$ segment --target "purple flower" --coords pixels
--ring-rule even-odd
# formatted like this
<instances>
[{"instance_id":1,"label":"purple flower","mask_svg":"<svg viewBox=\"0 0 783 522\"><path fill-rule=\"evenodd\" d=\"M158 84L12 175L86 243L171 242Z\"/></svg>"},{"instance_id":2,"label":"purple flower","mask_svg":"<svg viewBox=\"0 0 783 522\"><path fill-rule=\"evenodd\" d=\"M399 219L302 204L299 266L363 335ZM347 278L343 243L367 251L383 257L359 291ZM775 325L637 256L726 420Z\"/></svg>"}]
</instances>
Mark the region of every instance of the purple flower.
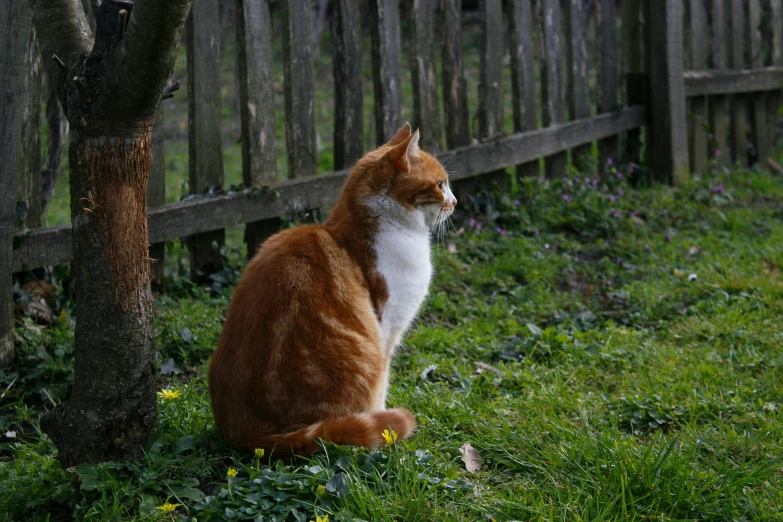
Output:
<instances>
[{"instance_id":1,"label":"purple flower","mask_svg":"<svg viewBox=\"0 0 783 522\"><path fill-rule=\"evenodd\" d=\"M613 217L617 218L621 217L621 212L619 210L615 210L613 214Z\"/></svg>"},{"instance_id":2,"label":"purple flower","mask_svg":"<svg viewBox=\"0 0 783 522\"><path fill-rule=\"evenodd\" d=\"M616 178L619 179L623 179L623 175L620 171L616 172Z\"/></svg>"},{"instance_id":3,"label":"purple flower","mask_svg":"<svg viewBox=\"0 0 783 522\"><path fill-rule=\"evenodd\" d=\"M629 173L633 173L635 169L633 164L630 164L628 167L628 171Z\"/></svg>"},{"instance_id":4,"label":"purple flower","mask_svg":"<svg viewBox=\"0 0 783 522\"><path fill-rule=\"evenodd\" d=\"M724 191L724 187L723 183L719 183L719 184L714 186L710 186L710 190L711 190L716 193L723 193Z\"/></svg>"},{"instance_id":5,"label":"purple flower","mask_svg":"<svg viewBox=\"0 0 783 522\"><path fill-rule=\"evenodd\" d=\"M520 206L520 200L518 199L514 201L514 206Z\"/></svg>"},{"instance_id":6,"label":"purple flower","mask_svg":"<svg viewBox=\"0 0 783 522\"><path fill-rule=\"evenodd\" d=\"M720 150L716 150L714 154L715 158L719 158L721 156L721 152Z\"/></svg>"},{"instance_id":7,"label":"purple flower","mask_svg":"<svg viewBox=\"0 0 783 522\"><path fill-rule=\"evenodd\" d=\"M612 280L607 280L607 286L610 287L612 286Z\"/></svg>"},{"instance_id":8,"label":"purple flower","mask_svg":"<svg viewBox=\"0 0 783 522\"><path fill-rule=\"evenodd\" d=\"M540 230L536 229L535 232L535 237L539 237L540 235Z\"/></svg>"},{"instance_id":9,"label":"purple flower","mask_svg":"<svg viewBox=\"0 0 783 522\"><path fill-rule=\"evenodd\" d=\"M563 194L562 197L565 202L570 203L573 199L570 195L566 194Z\"/></svg>"},{"instance_id":10,"label":"purple flower","mask_svg":"<svg viewBox=\"0 0 783 522\"><path fill-rule=\"evenodd\" d=\"M476 225L476 229L477 231L481 231L482 227L482 223L480 222L479 221Z\"/></svg>"},{"instance_id":11,"label":"purple flower","mask_svg":"<svg viewBox=\"0 0 783 522\"><path fill-rule=\"evenodd\" d=\"M622 265L623 263L623 262L622 258L618 257L616 258L616 262L618 265Z\"/></svg>"},{"instance_id":12,"label":"purple flower","mask_svg":"<svg viewBox=\"0 0 783 522\"><path fill-rule=\"evenodd\" d=\"M649 244L645 244L645 250L649 251L650 250L650 246Z\"/></svg>"},{"instance_id":13,"label":"purple flower","mask_svg":"<svg viewBox=\"0 0 783 522\"><path fill-rule=\"evenodd\" d=\"M618 196L613 194L609 196L610 202L615 202L618 198Z\"/></svg>"},{"instance_id":14,"label":"purple flower","mask_svg":"<svg viewBox=\"0 0 783 522\"><path fill-rule=\"evenodd\" d=\"M503 228L497 227L496 230L501 236L505 236L506 235L506 231Z\"/></svg>"},{"instance_id":15,"label":"purple flower","mask_svg":"<svg viewBox=\"0 0 783 522\"><path fill-rule=\"evenodd\" d=\"M580 184L581 183L580 178L576 177L578 178L574 178L574 180L576 184Z\"/></svg>"},{"instance_id":16,"label":"purple flower","mask_svg":"<svg viewBox=\"0 0 783 522\"><path fill-rule=\"evenodd\" d=\"M607 160L607 165L613 165L613 161L611 157L610 156Z\"/></svg>"},{"instance_id":17,"label":"purple flower","mask_svg":"<svg viewBox=\"0 0 783 522\"><path fill-rule=\"evenodd\" d=\"M470 228L474 228L476 224L475 219L471 217L469 221L469 224Z\"/></svg>"}]
</instances>

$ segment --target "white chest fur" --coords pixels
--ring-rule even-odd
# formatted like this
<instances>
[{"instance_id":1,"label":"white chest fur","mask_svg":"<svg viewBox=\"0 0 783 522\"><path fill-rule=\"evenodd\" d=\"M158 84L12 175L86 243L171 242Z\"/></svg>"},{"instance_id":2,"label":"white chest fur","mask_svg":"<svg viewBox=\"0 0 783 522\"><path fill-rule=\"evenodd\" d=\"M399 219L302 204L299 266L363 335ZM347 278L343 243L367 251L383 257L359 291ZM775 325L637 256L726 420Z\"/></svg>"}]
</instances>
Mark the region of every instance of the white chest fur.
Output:
<instances>
[{"instance_id":1,"label":"white chest fur","mask_svg":"<svg viewBox=\"0 0 783 522\"><path fill-rule=\"evenodd\" d=\"M429 232L427 228L410 228L395 220L381 219L377 238L375 244L377 259L376 269L385 279L388 289L388 298L381 311L381 329L387 356L391 354L416 315L427 294L432 272Z\"/></svg>"}]
</instances>

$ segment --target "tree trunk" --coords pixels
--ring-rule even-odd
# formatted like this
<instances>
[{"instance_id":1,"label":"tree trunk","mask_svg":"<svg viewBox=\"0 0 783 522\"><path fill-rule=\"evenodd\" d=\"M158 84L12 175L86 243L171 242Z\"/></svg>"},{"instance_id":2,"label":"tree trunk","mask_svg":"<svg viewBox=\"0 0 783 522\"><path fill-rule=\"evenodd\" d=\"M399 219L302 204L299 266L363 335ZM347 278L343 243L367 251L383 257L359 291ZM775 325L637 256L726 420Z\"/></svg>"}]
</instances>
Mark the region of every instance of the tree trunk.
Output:
<instances>
[{"instance_id":1,"label":"tree trunk","mask_svg":"<svg viewBox=\"0 0 783 522\"><path fill-rule=\"evenodd\" d=\"M141 448L153 431L155 422L155 386L153 300L149 285L149 265L147 258L146 188L152 161L150 128L142 128L117 133L92 135L79 131L71 132L69 156L74 258L72 264L75 283L77 316L76 331L77 346L74 385L70 400L45 416L44 430L51 436L60 451L59 459L65 463L142 457Z\"/></svg>"},{"instance_id":2,"label":"tree trunk","mask_svg":"<svg viewBox=\"0 0 783 522\"><path fill-rule=\"evenodd\" d=\"M71 127L69 153L72 227L74 257L71 265L76 286L75 374L71 399L45 414L40 423L60 451L58 458L66 468L82 462L139 458L155 427L155 386L153 303L150 287L146 208L147 186L152 164L151 132L165 84L172 71L190 0L104 0L95 13L96 36L93 40L81 3L75 0L32 0L42 54L47 59L48 71Z\"/></svg>"}]
</instances>

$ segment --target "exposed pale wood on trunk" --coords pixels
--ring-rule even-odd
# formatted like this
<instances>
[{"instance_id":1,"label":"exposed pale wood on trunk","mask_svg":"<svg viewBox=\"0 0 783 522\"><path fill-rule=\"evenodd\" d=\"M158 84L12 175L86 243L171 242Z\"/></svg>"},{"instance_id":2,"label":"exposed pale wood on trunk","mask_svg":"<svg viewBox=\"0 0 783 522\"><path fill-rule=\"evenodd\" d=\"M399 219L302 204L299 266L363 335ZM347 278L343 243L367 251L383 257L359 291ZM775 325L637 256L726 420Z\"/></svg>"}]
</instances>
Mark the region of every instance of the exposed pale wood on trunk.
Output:
<instances>
[{"instance_id":1,"label":"exposed pale wood on trunk","mask_svg":"<svg viewBox=\"0 0 783 522\"><path fill-rule=\"evenodd\" d=\"M729 145L730 115L729 97L725 95L719 95L710 97L709 103L710 118L712 133L712 140L711 155L719 164L726 165L731 164L731 153ZM711 68L721 70L727 69L727 28L726 21L725 0L711 0L711 7L712 21L711 28ZM686 94L688 87L686 79Z\"/></svg>"},{"instance_id":2,"label":"exposed pale wood on trunk","mask_svg":"<svg viewBox=\"0 0 783 522\"><path fill-rule=\"evenodd\" d=\"M332 206L340 192L349 171L341 171L307 178L284 181L256 194L249 191L228 195L200 198L169 204L149 212L150 241L158 242L252 221L273 218L284 214L292 208L316 208ZM441 159L455 166L454 180L459 180L522 164L645 125L646 111L644 106L634 106L616 112L548 127L543 129L520 133L500 139L456 149L441 154ZM70 225L36 230L19 236L21 245L14 253L13 265L14 271L67 262L72 254Z\"/></svg>"},{"instance_id":3,"label":"exposed pale wood on trunk","mask_svg":"<svg viewBox=\"0 0 783 522\"><path fill-rule=\"evenodd\" d=\"M440 0L440 24L443 32L442 53L442 78L445 120L446 128L446 141L449 149L470 144L469 118L466 86L463 63L460 0Z\"/></svg>"},{"instance_id":4,"label":"exposed pale wood on trunk","mask_svg":"<svg viewBox=\"0 0 783 522\"><path fill-rule=\"evenodd\" d=\"M736 94L732 97L731 104L732 115L731 124L733 159L746 167L748 163L747 146L747 96L740 94ZM729 68L740 70L746 67L744 56L745 45L744 18L743 0L730 0L731 13L728 19L731 25L730 54Z\"/></svg>"},{"instance_id":5,"label":"exposed pale wood on trunk","mask_svg":"<svg viewBox=\"0 0 783 522\"><path fill-rule=\"evenodd\" d=\"M222 145L219 58L220 21L218 0L194 0L191 12L187 22L186 38L187 42L189 173L190 194L199 194L222 187L224 178ZM225 230L215 230L201 236L189 238L191 278L196 281L205 280L206 276L221 269L223 262L220 250L225 243Z\"/></svg>"},{"instance_id":6,"label":"exposed pale wood on trunk","mask_svg":"<svg viewBox=\"0 0 783 522\"><path fill-rule=\"evenodd\" d=\"M376 140L377 146L385 143L397 132L404 122L403 116L401 74L401 46L399 0L370 0L372 55L375 102L375 118Z\"/></svg>"},{"instance_id":7,"label":"exposed pale wood on trunk","mask_svg":"<svg viewBox=\"0 0 783 522\"><path fill-rule=\"evenodd\" d=\"M708 122L707 99L702 96L688 99L689 109L689 139L690 149L689 153L691 172L702 174L707 170L708 136L707 128ZM706 14L703 0L689 0L689 26L690 30L689 49L691 70L703 70L706 66L707 43L706 24Z\"/></svg>"},{"instance_id":8,"label":"exposed pale wood on trunk","mask_svg":"<svg viewBox=\"0 0 783 522\"><path fill-rule=\"evenodd\" d=\"M687 133L683 71L682 5L680 0L651 0L646 3L646 22L650 30L646 32L649 55L648 65L650 83L648 88L649 100L650 133L648 147L651 151L650 158L654 176L659 180L677 184L687 179L689 169L687 143Z\"/></svg>"},{"instance_id":9,"label":"exposed pale wood on trunk","mask_svg":"<svg viewBox=\"0 0 783 522\"><path fill-rule=\"evenodd\" d=\"M561 14L559 0L543 0L539 3L542 51L541 70L543 113L543 125L548 126L563 123L566 119L564 88L562 70ZM551 178L562 176L565 172L567 157L567 152L560 152L545 159L545 165L546 175Z\"/></svg>"},{"instance_id":10,"label":"exposed pale wood on trunk","mask_svg":"<svg viewBox=\"0 0 783 522\"><path fill-rule=\"evenodd\" d=\"M421 134L420 142L422 147L429 151L440 150L442 137L440 110L437 93L438 85L436 75L433 44L434 16L433 3L429 0L414 0L410 13L412 38L411 39L411 68L413 85L414 111L412 125L419 129Z\"/></svg>"},{"instance_id":11,"label":"exposed pale wood on trunk","mask_svg":"<svg viewBox=\"0 0 783 522\"><path fill-rule=\"evenodd\" d=\"M316 140L312 43L312 3L308 0L284 0L282 5L283 48L284 60L286 144L288 178L316 175L318 167L318 153Z\"/></svg>"},{"instance_id":12,"label":"exposed pale wood on trunk","mask_svg":"<svg viewBox=\"0 0 783 522\"><path fill-rule=\"evenodd\" d=\"M507 5L510 31L510 50L514 131L518 133L535 130L538 126L536 110L535 70L533 40L533 21L531 9L531 2L527 0L509 0ZM539 172L538 160L517 166L517 176L521 177L538 176Z\"/></svg>"},{"instance_id":13,"label":"exposed pale wood on trunk","mask_svg":"<svg viewBox=\"0 0 783 522\"><path fill-rule=\"evenodd\" d=\"M360 45L361 40L360 14L353 0L334 0L331 9L331 21L334 46L334 55L333 68L335 92L334 145L334 170L340 170L349 167L362 156L364 134L362 76Z\"/></svg>"},{"instance_id":14,"label":"exposed pale wood on trunk","mask_svg":"<svg viewBox=\"0 0 783 522\"><path fill-rule=\"evenodd\" d=\"M272 36L272 20L268 0L236 0L238 66L242 152L242 174L244 187L271 185L277 181L277 168L275 124L275 105ZM279 219L247 223L245 229L245 240L248 256L254 255L261 243L270 235L279 230Z\"/></svg>"}]
</instances>

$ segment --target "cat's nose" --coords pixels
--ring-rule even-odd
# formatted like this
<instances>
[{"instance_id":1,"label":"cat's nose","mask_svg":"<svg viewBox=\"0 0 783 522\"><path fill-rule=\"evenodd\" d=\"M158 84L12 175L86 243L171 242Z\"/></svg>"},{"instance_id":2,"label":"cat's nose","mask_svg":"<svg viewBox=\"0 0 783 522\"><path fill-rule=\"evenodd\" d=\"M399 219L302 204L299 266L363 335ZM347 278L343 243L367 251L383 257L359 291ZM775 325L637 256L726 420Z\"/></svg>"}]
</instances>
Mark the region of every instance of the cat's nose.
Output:
<instances>
[{"instance_id":1,"label":"cat's nose","mask_svg":"<svg viewBox=\"0 0 783 522\"><path fill-rule=\"evenodd\" d=\"M456 207L457 204L457 200L453 195L450 202L452 207Z\"/></svg>"}]
</instances>

